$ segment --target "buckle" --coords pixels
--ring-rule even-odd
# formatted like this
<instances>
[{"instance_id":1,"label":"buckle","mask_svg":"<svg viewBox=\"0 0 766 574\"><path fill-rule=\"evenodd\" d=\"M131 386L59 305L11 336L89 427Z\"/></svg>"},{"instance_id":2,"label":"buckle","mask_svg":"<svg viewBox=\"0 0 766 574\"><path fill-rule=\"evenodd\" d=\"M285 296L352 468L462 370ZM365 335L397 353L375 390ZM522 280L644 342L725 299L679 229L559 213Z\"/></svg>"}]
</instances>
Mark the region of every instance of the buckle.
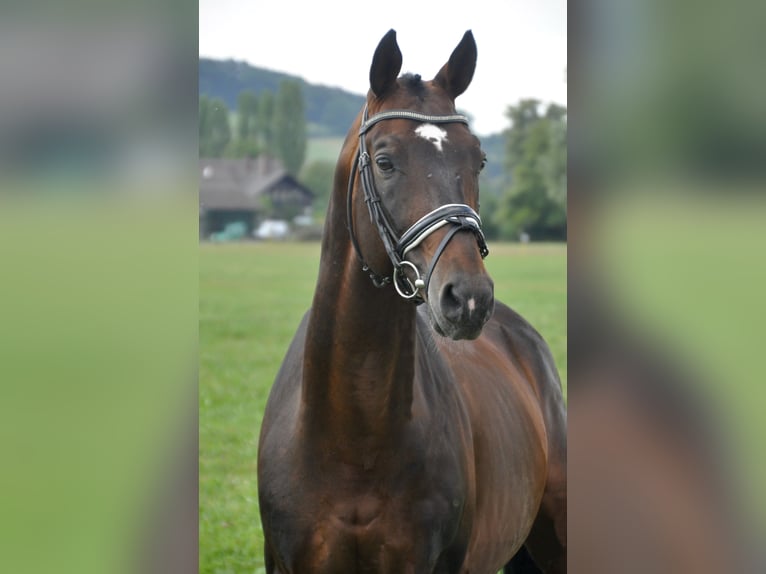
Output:
<instances>
[{"instance_id":1,"label":"buckle","mask_svg":"<svg viewBox=\"0 0 766 574\"><path fill-rule=\"evenodd\" d=\"M394 267L393 282L395 288L399 295L406 299L414 299L418 294L419 290L425 287L425 283L420 274L416 266L410 261L403 260L398 267ZM408 266L414 271L416 278L413 284L407 276L399 273L403 266ZM405 293L401 287L405 287L411 292ZM406 283L400 285L400 276Z\"/></svg>"}]
</instances>

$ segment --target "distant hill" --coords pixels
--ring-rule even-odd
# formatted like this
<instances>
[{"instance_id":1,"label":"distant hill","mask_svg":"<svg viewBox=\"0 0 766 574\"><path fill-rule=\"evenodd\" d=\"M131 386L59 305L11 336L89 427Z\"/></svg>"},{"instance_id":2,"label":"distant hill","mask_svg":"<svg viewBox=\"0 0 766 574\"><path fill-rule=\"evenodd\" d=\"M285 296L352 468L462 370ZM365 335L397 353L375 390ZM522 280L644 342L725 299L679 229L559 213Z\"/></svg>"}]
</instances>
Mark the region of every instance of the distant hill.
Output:
<instances>
[{"instance_id":1,"label":"distant hill","mask_svg":"<svg viewBox=\"0 0 766 574\"><path fill-rule=\"evenodd\" d=\"M364 104L365 99L363 95L356 94L337 88L311 84L299 77L253 66L245 62L199 58L199 94L223 99L231 111L236 111L238 94L244 90L251 90L258 94L266 90L276 93L280 83L284 79L297 80L302 84L306 106L306 113L310 138L324 138L331 142L329 151L322 152L326 157L336 158L341 142L333 141L333 138L344 138L356 115ZM497 186L503 183L504 138L501 133L482 137L482 145L489 159L484 175L485 180L496 182Z\"/></svg>"},{"instance_id":2,"label":"distant hill","mask_svg":"<svg viewBox=\"0 0 766 574\"><path fill-rule=\"evenodd\" d=\"M211 97L218 97L225 101L231 111L236 111L238 93L244 90L251 90L257 94L266 90L276 94L281 81L287 79L301 82L306 105L306 118L309 124L310 136L345 136L351 123L365 102L364 96L336 88L311 84L299 77L252 66L244 62L199 58L199 94Z\"/></svg>"}]
</instances>

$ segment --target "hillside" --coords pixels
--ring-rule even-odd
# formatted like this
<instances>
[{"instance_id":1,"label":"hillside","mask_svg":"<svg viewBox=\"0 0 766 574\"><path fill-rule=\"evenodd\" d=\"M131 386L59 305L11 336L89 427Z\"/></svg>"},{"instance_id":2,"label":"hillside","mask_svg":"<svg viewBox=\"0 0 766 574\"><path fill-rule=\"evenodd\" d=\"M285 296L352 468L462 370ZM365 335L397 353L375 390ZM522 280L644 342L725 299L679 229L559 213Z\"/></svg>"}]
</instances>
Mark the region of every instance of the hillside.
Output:
<instances>
[{"instance_id":1,"label":"hillside","mask_svg":"<svg viewBox=\"0 0 766 574\"><path fill-rule=\"evenodd\" d=\"M300 81L303 89L310 138L317 140L316 145L310 147L309 162L316 160L334 161L350 125L364 103L364 96L336 88L312 84L298 77L253 66L244 62L199 58L199 94L220 98L225 101L230 110L236 111L238 94L244 90L251 90L257 94L266 90L276 93L280 82L285 79ZM500 134L481 137L483 147L489 160L484 175L484 180L501 188L503 181L504 137Z\"/></svg>"},{"instance_id":2,"label":"hillside","mask_svg":"<svg viewBox=\"0 0 766 574\"><path fill-rule=\"evenodd\" d=\"M276 93L280 82L286 79L299 81L302 85L306 108L306 115L311 136L345 136L349 126L364 103L364 97L341 89L311 84L299 77L252 66L244 62L199 58L199 94L223 99L231 110L236 110L238 94L244 90L251 90L257 94L266 90Z\"/></svg>"}]
</instances>

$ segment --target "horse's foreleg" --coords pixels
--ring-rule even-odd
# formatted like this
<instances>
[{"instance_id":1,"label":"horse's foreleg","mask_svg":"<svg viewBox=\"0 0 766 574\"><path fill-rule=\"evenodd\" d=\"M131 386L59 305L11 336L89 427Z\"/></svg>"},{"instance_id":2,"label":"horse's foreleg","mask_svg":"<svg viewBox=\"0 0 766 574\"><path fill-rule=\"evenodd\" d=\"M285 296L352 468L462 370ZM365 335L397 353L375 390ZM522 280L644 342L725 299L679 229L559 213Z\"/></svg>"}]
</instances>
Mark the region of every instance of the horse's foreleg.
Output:
<instances>
[{"instance_id":1,"label":"horse's foreleg","mask_svg":"<svg viewBox=\"0 0 766 574\"><path fill-rule=\"evenodd\" d=\"M549 459L548 475L544 492L538 512L524 545L505 568L504 574L515 573L532 573L559 574L566 573L567 547L567 516L566 461L562 449L557 449Z\"/></svg>"},{"instance_id":2,"label":"horse's foreleg","mask_svg":"<svg viewBox=\"0 0 766 574\"><path fill-rule=\"evenodd\" d=\"M265 568L266 574L276 574L275 562L269 548L268 543L264 544L264 556Z\"/></svg>"},{"instance_id":3,"label":"horse's foreleg","mask_svg":"<svg viewBox=\"0 0 766 574\"><path fill-rule=\"evenodd\" d=\"M554 475L553 480L549 480L537 517L525 544L535 562L543 573L559 574L566 573L566 521L567 517L566 504L566 480L565 473L559 481Z\"/></svg>"},{"instance_id":4,"label":"horse's foreleg","mask_svg":"<svg viewBox=\"0 0 766 574\"><path fill-rule=\"evenodd\" d=\"M543 403L549 444L547 476L542 499L535 521L525 544L532 557L542 572L554 574L566 573L567 567L567 435L566 409L560 390L560 384L550 357L548 353L547 385L548 392Z\"/></svg>"}]
</instances>

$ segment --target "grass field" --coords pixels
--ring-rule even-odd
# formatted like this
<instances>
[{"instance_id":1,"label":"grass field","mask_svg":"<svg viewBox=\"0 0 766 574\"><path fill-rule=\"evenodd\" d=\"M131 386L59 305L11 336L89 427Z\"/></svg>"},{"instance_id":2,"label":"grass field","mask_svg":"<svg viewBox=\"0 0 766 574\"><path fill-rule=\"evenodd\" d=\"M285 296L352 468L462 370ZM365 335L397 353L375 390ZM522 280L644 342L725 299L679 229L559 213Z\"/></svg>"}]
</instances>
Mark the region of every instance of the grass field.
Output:
<instances>
[{"instance_id":1,"label":"grass field","mask_svg":"<svg viewBox=\"0 0 766 574\"><path fill-rule=\"evenodd\" d=\"M338 160L338 156L344 140L344 137L314 137L308 139L307 143L306 158L304 165L309 165L314 162L320 161L327 162L334 164Z\"/></svg>"},{"instance_id":2,"label":"grass field","mask_svg":"<svg viewBox=\"0 0 766 574\"><path fill-rule=\"evenodd\" d=\"M263 572L262 539L257 500L256 469L256 450L261 418L270 387L294 331L311 301L318 267L319 243L244 243L240 244L204 244L200 246L199 331L200 352L199 393L199 521L200 537L199 544L200 572L206 574L250 574ZM566 382L566 245L516 245L490 244L491 253L486 264L495 281L496 296L524 315L544 336L551 347L562 377Z\"/></svg>"}]
</instances>

